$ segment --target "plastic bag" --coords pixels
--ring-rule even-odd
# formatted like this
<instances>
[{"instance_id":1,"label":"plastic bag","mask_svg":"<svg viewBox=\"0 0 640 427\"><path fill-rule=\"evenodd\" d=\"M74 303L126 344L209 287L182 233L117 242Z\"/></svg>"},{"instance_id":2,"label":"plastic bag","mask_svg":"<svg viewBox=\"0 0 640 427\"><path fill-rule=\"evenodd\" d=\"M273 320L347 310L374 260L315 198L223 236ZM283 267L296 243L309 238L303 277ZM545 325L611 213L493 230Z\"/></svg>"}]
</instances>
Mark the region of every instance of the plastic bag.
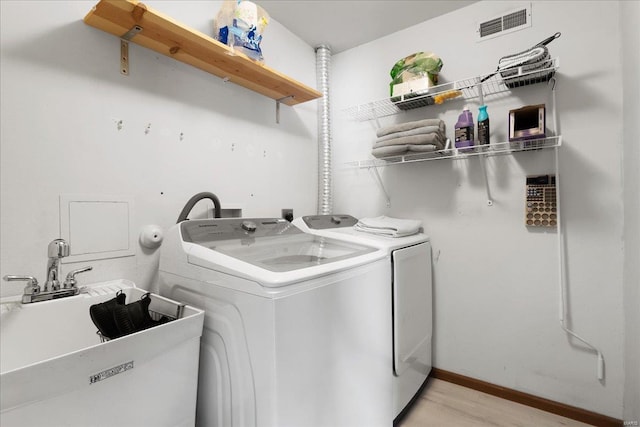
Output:
<instances>
[{"instance_id":1,"label":"plastic bag","mask_svg":"<svg viewBox=\"0 0 640 427\"><path fill-rule=\"evenodd\" d=\"M390 72L392 80L390 84L390 92L393 96L393 86L397 84L421 78L428 77L433 85L437 85L438 81L438 75L443 65L442 59L430 52L417 52L402 59L396 62Z\"/></svg>"},{"instance_id":2,"label":"plastic bag","mask_svg":"<svg viewBox=\"0 0 640 427\"><path fill-rule=\"evenodd\" d=\"M217 16L214 29L216 38L222 43L242 52L252 59L259 61L264 60L260 46L262 39L262 35L269 21L269 15L261 7L250 1L236 0L225 0Z\"/></svg>"}]
</instances>

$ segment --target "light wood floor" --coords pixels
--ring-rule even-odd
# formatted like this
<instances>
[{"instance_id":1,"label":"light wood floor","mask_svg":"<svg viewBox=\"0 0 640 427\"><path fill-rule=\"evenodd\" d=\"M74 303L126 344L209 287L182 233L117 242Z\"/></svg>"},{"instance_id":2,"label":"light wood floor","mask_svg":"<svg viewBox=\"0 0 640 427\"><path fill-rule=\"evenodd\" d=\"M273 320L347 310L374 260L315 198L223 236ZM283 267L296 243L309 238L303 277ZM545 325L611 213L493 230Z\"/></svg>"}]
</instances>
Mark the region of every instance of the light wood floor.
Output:
<instances>
[{"instance_id":1,"label":"light wood floor","mask_svg":"<svg viewBox=\"0 0 640 427\"><path fill-rule=\"evenodd\" d=\"M589 425L497 397L438 379L430 378L421 395L400 423L398 427L428 427L433 426L444 427L493 427L498 426L511 427L515 426L530 427L581 426Z\"/></svg>"}]
</instances>

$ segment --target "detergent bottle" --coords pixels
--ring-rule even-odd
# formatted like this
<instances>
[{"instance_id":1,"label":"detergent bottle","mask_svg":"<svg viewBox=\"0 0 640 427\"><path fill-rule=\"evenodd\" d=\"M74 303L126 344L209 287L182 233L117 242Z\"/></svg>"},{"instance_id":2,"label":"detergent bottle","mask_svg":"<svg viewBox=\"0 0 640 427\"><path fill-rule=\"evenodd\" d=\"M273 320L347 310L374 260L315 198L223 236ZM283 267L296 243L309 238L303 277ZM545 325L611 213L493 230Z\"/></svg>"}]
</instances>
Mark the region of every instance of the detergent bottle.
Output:
<instances>
[{"instance_id":1,"label":"detergent bottle","mask_svg":"<svg viewBox=\"0 0 640 427\"><path fill-rule=\"evenodd\" d=\"M473 118L472 114L466 106L461 114L455 126L455 148L462 149L470 147L474 145L474 125Z\"/></svg>"},{"instance_id":2,"label":"detergent bottle","mask_svg":"<svg viewBox=\"0 0 640 427\"><path fill-rule=\"evenodd\" d=\"M481 145L490 144L490 135L489 118L486 105L482 105L479 107L478 122L478 144Z\"/></svg>"}]
</instances>

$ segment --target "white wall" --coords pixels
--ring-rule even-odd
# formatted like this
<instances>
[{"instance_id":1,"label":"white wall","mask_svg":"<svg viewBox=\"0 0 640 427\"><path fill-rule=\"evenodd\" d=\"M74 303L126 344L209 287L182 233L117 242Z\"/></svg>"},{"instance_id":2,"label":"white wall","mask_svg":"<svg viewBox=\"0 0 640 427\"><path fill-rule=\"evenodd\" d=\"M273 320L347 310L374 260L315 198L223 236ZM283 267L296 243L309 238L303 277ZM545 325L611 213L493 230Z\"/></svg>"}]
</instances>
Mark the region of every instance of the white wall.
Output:
<instances>
[{"instance_id":1,"label":"white wall","mask_svg":"<svg viewBox=\"0 0 640 427\"><path fill-rule=\"evenodd\" d=\"M619 2L532 2L533 27L477 44L475 37L476 23L515 9L521 2L482 2L339 54L333 58L334 169L336 173L334 211L361 216L388 215L403 218L420 218L432 240L434 259L434 366L621 419L623 415L625 320L623 313L623 142L620 7ZM557 232L526 229L523 222L525 176L554 172L554 151L548 150L487 159L488 180L494 204L489 206L479 159L414 163L383 168L379 171L392 201L389 208L373 176L366 169L358 170L345 166L345 162L370 158L370 148L375 136L375 122L351 122L340 110L388 96L389 70L398 59L418 51L433 51L443 59L442 82L484 74L494 70L500 57L528 48L559 30L563 35L548 46L553 56L561 58L557 77L557 108L563 143L560 153L562 212L567 251L568 318L570 326L604 353L606 377L601 383L596 377L596 355L562 331L559 324ZM506 141L506 117L509 109L536 103L552 104L548 85L542 84L513 91L511 96L487 98L493 142ZM379 120L382 125L437 116L445 120L450 138L458 115L467 103L477 118L478 103L458 100Z\"/></svg>"},{"instance_id":2,"label":"white wall","mask_svg":"<svg viewBox=\"0 0 640 427\"><path fill-rule=\"evenodd\" d=\"M623 74L624 90L623 96L624 114L624 129L623 133L624 147L624 190L625 208L624 212L625 258L624 268L625 334L625 385L624 420L640 420L640 285L640 266L638 262L640 258L640 167L640 151L637 137L640 133L640 83L638 79L640 67L640 30L638 26L640 19L640 1L632 2L621 2L620 12L622 33Z\"/></svg>"},{"instance_id":3,"label":"white wall","mask_svg":"<svg viewBox=\"0 0 640 427\"><path fill-rule=\"evenodd\" d=\"M130 77L119 74L119 39L81 22L96 1L1 1L1 120L1 274L30 274L44 281L47 243L60 236L59 194L126 195L134 198L135 212L132 229L136 235L145 224L157 224L166 230L174 223L186 201L197 192L210 191L218 195L223 207L241 207L245 216L280 216L282 208L293 208L295 213L314 211L316 200L316 101L281 109L280 125L275 122L275 101L131 43L130 47ZM262 45L267 65L315 88L315 55L313 49L273 20L265 33ZM145 288L153 287L159 252L143 250L136 244L136 256L83 263L95 266L93 271L78 278L83 282L128 278ZM212 34L212 22L222 2L213 1L149 1L145 4L199 31ZM1 283L2 295L19 294L25 284ZM203 214L207 205L203 201L191 217ZM81 264L64 266L63 273L76 267ZM122 130L116 129L118 120L123 122ZM150 123L150 133L143 132Z\"/></svg>"}]
</instances>

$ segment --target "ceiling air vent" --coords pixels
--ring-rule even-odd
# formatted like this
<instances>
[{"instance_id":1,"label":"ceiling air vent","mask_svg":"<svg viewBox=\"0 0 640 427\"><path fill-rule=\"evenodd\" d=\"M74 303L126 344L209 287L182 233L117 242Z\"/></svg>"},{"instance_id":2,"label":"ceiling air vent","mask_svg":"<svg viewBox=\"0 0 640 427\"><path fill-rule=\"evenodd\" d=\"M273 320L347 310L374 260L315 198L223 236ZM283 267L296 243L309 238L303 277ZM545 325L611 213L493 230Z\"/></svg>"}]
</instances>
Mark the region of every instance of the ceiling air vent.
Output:
<instances>
[{"instance_id":1,"label":"ceiling air vent","mask_svg":"<svg viewBox=\"0 0 640 427\"><path fill-rule=\"evenodd\" d=\"M478 41L482 41L488 39L496 37L531 26L531 5L529 4L518 9L510 11L505 14L501 15L485 21L478 24L477 29Z\"/></svg>"}]
</instances>

